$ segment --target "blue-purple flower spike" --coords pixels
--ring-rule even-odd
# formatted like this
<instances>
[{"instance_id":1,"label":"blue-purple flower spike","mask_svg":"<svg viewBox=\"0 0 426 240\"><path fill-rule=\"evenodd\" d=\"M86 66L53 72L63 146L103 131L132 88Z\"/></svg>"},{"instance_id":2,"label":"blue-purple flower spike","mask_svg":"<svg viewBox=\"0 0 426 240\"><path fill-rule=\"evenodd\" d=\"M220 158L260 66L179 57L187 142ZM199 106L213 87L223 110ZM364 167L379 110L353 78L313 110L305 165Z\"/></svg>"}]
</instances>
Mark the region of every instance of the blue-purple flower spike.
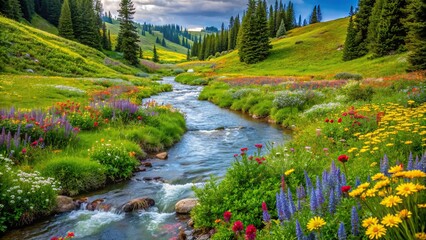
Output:
<instances>
[{"instance_id":1,"label":"blue-purple flower spike","mask_svg":"<svg viewBox=\"0 0 426 240\"><path fill-rule=\"evenodd\" d=\"M389 166L389 161L387 156L385 153L383 160L382 159L380 169L381 173L382 173L387 176L390 176L388 172Z\"/></svg>"},{"instance_id":2,"label":"blue-purple flower spike","mask_svg":"<svg viewBox=\"0 0 426 240\"><path fill-rule=\"evenodd\" d=\"M345 229L344 224L342 221L339 226L338 233L338 239L341 240L346 240L347 238Z\"/></svg>"},{"instance_id":3,"label":"blue-purple flower spike","mask_svg":"<svg viewBox=\"0 0 426 240\"><path fill-rule=\"evenodd\" d=\"M294 204L293 197L292 199L292 194L290 188L288 188L288 193L287 195L288 199L288 203L291 216L292 214L293 216L296 212L296 208Z\"/></svg>"},{"instance_id":4,"label":"blue-purple flower spike","mask_svg":"<svg viewBox=\"0 0 426 240\"><path fill-rule=\"evenodd\" d=\"M336 204L337 206L334 192L334 189L331 189L330 192L329 197L329 201L328 208L330 213L333 214L334 214L334 213L336 209Z\"/></svg>"},{"instance_id":5,"label":"blue-purple flower spike","mask_svg":"<svg viewBox=\"0 0 426 240\"><path fill-rule=\"evenodd\" d=\"M413 160L413 156L411 151L409 157L409 158L407 166L407 170L409 170L409 171L414 169Z\"/></svg>"},{"instance_id":6,"label":"blue-purple flower spike","mask_svg":"<svg viewBox=\"0 0 426 240\"><path fill-rule=\"evenodd\" d=\"M318 204L316 195L315 191L316 193L315 189L313 189L311 190L310 203L310 207L312 212L315 212L317 210L318 206Z\"/></svg>"},{"instance_id":7,"label":"blue-purple flower spike","mask_svg":"<svg viewBox=\"0 0 426 240\"><path fill-rule=\"evenodd\" d=\"M304 234L299 221L297 219L296 221L296 234L297 240L304 240L305 238Z\"/></svg>"},{"instance_id":8,"label":"blue-purple flower spike","mask_svg":"<svg viewBox=\"0 0 426 240\"><path fill-rule=\"evenodd\" d=\"M359 219L357 211L355 206L352 207L351 217L352 233L352 235L357 236L358 236L359 232Z\"/></svg>"},{"instance_id":9,"label":"blue-purple flower spike","mask_svg":"<svg viewBox=\"0 0 426 240\"><path fill-rule=\"evenodd\" d=\"M311 179L309 177L307 172L306 171L305 169L304 173L306 185L306 189L308 192L309 193L311 191L312 185Z\"/></svg>"}]
</instances>

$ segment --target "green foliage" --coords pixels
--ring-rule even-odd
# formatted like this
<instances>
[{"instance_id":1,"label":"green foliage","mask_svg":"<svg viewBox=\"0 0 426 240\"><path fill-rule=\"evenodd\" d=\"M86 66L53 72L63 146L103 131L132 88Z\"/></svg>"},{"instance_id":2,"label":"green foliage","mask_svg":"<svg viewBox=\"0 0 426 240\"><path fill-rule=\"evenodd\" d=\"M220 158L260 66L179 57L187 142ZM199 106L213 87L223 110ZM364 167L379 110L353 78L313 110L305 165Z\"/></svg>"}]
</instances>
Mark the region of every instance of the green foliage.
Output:
<instances>
[{"instance_id":1,"label":"green foliage","mask_svg":"<svg viewBox=\"0 0 426 240\"><path fill-rule=\"evenodd\" d=\"M4 232L9 227L13 227L31 223L36 217L48 215L56 205L56 192L60 185L51 178L44 178L37 172L25 172L21 170L16 170L11 160L0 155L0 232Z\"/></svg>"},{"instance_id":2,"label":"green foliage","mask_svg":"<svg viewBox=\"0 0 426 240\"><path fill-rule=\"evenodd\" d=\"M20 4L19 0L0 0L0 13L4 14L6 17L19 21L22 16L22 13Z\"/></svg>"},{"instance_id":3,"label":"green foliage","mask_svg":"<svg viewBox=\"0 0 426 240\"><path fill-rule=\"evenodd\" d=\"M293 108L301 109L304 105L306 101L306 97L304 92L299 92L301 91L296 92L288 91L277 92L274 101L274 106L281 109L282 108L290 107Z\"/></svg>"},{"instance_id":4,"label":"green foliage","mask_svg":"<svg viewBox=\"0 0 426 240\"><path fill-rule=\"evenodd\" d=\"M408 35L408 43L407 47L411 52L409 56L409 61L411 65L409 69L412 70L426 70L426 37L424 33L426 32L426 2L423 0L410 0L408 7L408 16L406 22L406 24L409 30Z\"/></svg>"},{"instance_id":5,"label":"green foliage","mask_svg":"<svg viewBox=\"0 0 426 240\"><path fill-rule=\"evenodd\" d=\"M371 86L365 87L362 86L358 83L354 83L356 84L349 85L345 90L347 98L347 100L351 102L356 101L365 101L369 102L372 100L374 92L374 90Z\"/></svg>"},{"instance_id":6,"label":"green foliage","mask_svg":"<svg viewBox=\"0 0 426 240\"><path fill-rule=\"evenodd\" d=\"M133 16L135 13L135 8L131 0L121 0L120 5L119 13L120 25L119 39L121 39L117 45L117 49L122 52L123 52L124 58L128 61L133 65L138 65L138 60L137 55L139 48L137 44L139 37L137 33L136 28L133 21Z\"/></svg>"},{"instance_id":7,"label":"green foliage","mask_svg":"<svg viewBox=\"0 0 426 240\"><path fill-rule=\"evenodd\" d=\"M159 62L160 61L159 56L157 52L156 46L154 44L153 52L153 56L152 61L155 62Z\"/></svg>"},{"instance_id":8,"label":"green foliage","mask_svg":"<svg viewBox=\"0 0 426 240\"><path fill-rule=\"evenodd\" d=\"M351 16L350 19L348 27L347 32L343 53L343 60L346 61L352 60L357 58L358 57L357 50L357 45L355 41L356 33L355 26L354 28L353 16Z\"/></svg>"},{"instance_id":9,"label":"green foliage","mask_svg":"<svg viewBox=\"0 0 426 240\"><path fill-rule=\"evenodd\" d=\"M74 157L68 157L64 158L56 158L42 163L37 167L41 172L43 176L53 177L60 182L62 194L72 196L83 193L103 187L106 181L105 171L105 167L99 163L86 158Z\"/></svg>"},{"instance_id":10,"label":"green foliage","mask_svg":"<svg viewBox=\"0 0 426 240\"><path fill-rule=\"evenodd\" d=\"M362 80L362 75L358 74L349 73L345 72L342 72L337 74L333 77L336 79L351 80L351 79L354 80Z\"/></svg>"},{"instance_id":11,"label":"green foliage","mask_svg":"<svg viewBox=\"0 0 426 240\"><path fill-rule=\"evenodd\" d=\"M279 28L277 32L276 33L276 37L279 37L277 38L284 36L286 33L286 28L284 22L284 20L282 20Z\"/></svg>"},{"instance_id":12,"label":"green foliage","mask_svg":"<svg viewBox=\"0 0 426 240\"><path fill-rule=\"evenodd\" d=\"M95 144L90 151L90 158L93 160L98 162L105 167L106 171L105 172L107 178L112 181L117 181L130 178L135 168L138 164L138 161L134 158L133 154L126 149L123 144L100 143L102 144Z\"/></svg>"},{"instance_id":13,"label":"green foliage","mask_svg":"<svg viewBox=\"0 0 426 240\"><path fill-rule=\"evenodd\" d=\"M181 83L191 85L207 85L209 82L203 74L193 73L180 73L175 79L175 81Z\"/></svg>"},{"instance_id":14,"label":"green foliage","mask_svg":"<svg viewBox=\"0 0 426 240\"><path fill-rule=\"evenodd\" d=\"M74 35L72 23L71 12L69 5L69 1L67 0L65 0L62 5L61 16L60 14L58 30L59 30L59 35L65 38L70 39L74 39Z\"/></svg>"}]
</instances>

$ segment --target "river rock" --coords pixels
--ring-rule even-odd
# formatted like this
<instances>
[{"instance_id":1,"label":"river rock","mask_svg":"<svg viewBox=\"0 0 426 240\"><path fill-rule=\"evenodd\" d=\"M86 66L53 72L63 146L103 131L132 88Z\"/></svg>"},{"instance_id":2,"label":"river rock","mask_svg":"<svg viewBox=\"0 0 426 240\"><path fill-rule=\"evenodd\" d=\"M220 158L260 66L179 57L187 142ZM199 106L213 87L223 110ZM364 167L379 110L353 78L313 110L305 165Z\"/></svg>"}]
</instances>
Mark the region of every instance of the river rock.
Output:
<instances>
[{"instance_id":1,"label":"river rock","mask_svg":"<svg viewBox=\"0 0 426 240\"><path fill-rule=\"evenodd\" d=\"M152 167L152 163L150 162L144 162L141 164L145 167L147 167L151 168Z\"/></svg>"},{"instance_id":2,"label":"river rock","mask_svg":"<svg viewBox=\"0 0 426 240\"><path fill-rule=\"evenodd\" d=\"M122 210L125 212L131 212L137 210L144 210L155 205L155 201L153 199L149 198L138 198L131 200L122 206Z\"/></svg>"},{"instance_id":3,"label":"river rock","mask_svg":"<svg viewBox=\"0 0 426 240\"><path fill-rule=\"evenodd\" d=\"M168 157L168 153L166 152L160 152L162 153L158 153L156 156L156 158L163 160L166 160Z\"/></svg>"},{"instance_id":4,"label":"river rock","mask_svg":"<svg viewBox=\"0 0 426 240\"><path fill-rule=\"evenodd\" d=\"M59 195L61 196L57 196L56 201L57 201L57 205L55 209L55 212L60 213L68 212L72 211L76 209L76 205L71 197L63 196Z\"/></svg>"},{"instance_id":5,"label":"river rock","mask_svg":"<svg viewBox=\"0 0 426 240\"><path fill-rule=\"evenodd\" d=\"M90 211L93 211L98 210L101 205L104 201L104 199L97 199L91 202L92 203L87 204L86 209Z\"/></svg>"},{"instance_id":6,"label":"river rock","mask_svg":"<svg viewBox=\"0 0 426 240\"><path fill-rule=\"evenodd\" d=\"M186 199L180 200L180 201L176 203L175 207L176 211L176 213L183 214L189 214L192 209L198 204L198 200L194 198L188 198Z\"/></svg>"}]
</instances>

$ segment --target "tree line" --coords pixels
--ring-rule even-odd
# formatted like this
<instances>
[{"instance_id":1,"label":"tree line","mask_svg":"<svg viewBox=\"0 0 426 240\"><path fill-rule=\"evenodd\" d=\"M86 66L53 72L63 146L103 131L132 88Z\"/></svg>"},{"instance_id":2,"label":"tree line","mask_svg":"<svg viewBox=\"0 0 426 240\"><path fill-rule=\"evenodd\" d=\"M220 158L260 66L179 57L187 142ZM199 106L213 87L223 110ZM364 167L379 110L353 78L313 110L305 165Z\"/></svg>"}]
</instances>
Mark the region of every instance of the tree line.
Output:
<instances>
[{"instance_id":1,"label":"tree line","mask_svg":"<svg viewBox=\"0 0 426 240\"><path fill-rule=\"evenodd\" d=\"M352 6L350 12L350 17L343 55L343 60L348 61L359 58L372 52L373 57L380 57L410 50L409 58L408 59L411 65L409 70L426 70L426 0L359 0L358 11L354 11Z\"/></svg>"},{"instance_id":2,"label":"tree line","mask_svg":"<svg viewBox=\"0 0 426 240\"><path fill-rule=\"evenodd\" d=\"M216 33L207 35L202 39L195 40L191 49L190 57L195 57L201 60L205 60L211 56L217 55L222 52L237 49L239 50L240 58L241 62L252 63L259 62L266 58L270 49L269 38L283 37L287 31L299 27L308 25L308 19L303 20L300 14L297 21L295 17L295 11L293 2L289 1L288 4L283 4L282 0L276 0L274 5L270 4L268 12L266 1L257 0L249 0L247 9L243 15L241 21L239 15L231 17L227 29L222 22L221 30ZM309 17L309 24L313 24L322 21L322 14L320 5L316 5ZM261 46L260 48L255 46Z\"/></svg>"}]
</instances>

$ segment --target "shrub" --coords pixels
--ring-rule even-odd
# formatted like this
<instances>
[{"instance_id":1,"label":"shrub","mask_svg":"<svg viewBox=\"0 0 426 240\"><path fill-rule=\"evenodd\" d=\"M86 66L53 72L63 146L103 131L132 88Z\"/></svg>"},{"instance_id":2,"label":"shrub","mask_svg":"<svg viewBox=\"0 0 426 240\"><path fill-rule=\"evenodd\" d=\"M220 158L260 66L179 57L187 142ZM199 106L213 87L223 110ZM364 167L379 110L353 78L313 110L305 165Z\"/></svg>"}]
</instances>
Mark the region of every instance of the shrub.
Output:
<instances>
[{"instance_id":1,"label":"shrub","mask_svg":"<svg viewBox=\"0 0 426 240\"><path fill-rule=\"evenodd\" d=\"M68 195L72 196L92 190L98 189L104 185L106 180L105 171L105 167L97 162L88 159L75 157L67 157L60 159L54 159L43 163L40 167L42 175L46 176L53 177L59 181L62 187L62 193Z\"/></svg>"},{"instance_id":2,"label":"shrub","mask_svg":"<svg viewBox=\"0 0 426 240\"><path fill-rule=\"evenodd\" d=\"M244 89L239 89L232 94L232 98L235 99L240 99L246 97L251 94L260 94L260 91L258 89L242 88Z\"/></svg>"},{"instance_id":3,"label":"shrub","mask_svg":"<svg viewBox=\"0 0 426 240\"><path fill-rule=\"evenodd\" d=\"M56 205L56 192L59 186L53 178L43 178L38 171L30 173L13 169L13 161L0 155L0 232L5 231L8 227L21 225L30 223L37 217L49 214Z\"/></svg>"},{"instance_id":4,"label":"shrub","mask_svg":"<svg viewBox=\"0 0 426 240\"><path fill-rule=\"evenodd\" d=\"M354 74L345 72L340 73L336 74L334 78L340 80L362 80L362 75L358 74Z\"/></svg>"},{"instance_id":5,"label":"shrub","mask_svg":"<svg viewBox=\"0 0 426 240\"><path fill-rule=\"evenodd\" d=\"M293 108L298 108L298 109L302 108L306 101L305 95L303 92L297 91L291 92L293 91L284 91L276 93L275 98L273 102L275 107L280 108L290 107Z\"/></svg>"},{"instance_id":6,"label":"shrub","mask_svg":"<svg viewBox=\"0 0 426 240\"><path fill-rule=\"evenodd\" d=\"M341 104L339 103L329 102L331 103L325 103L312 106L312 107L304 112L303 115L309 118L320 117L318 116L323 116L328 113L329 113L335 109L341 107Z\"/></svg>"},{"instance_id":7,"label":"shrub","mask_svg":"<svg viewBox=\"0 0 426 240\"><path fill-rule=\"evenodd\" d=\"M100 143L102 144L97 144L90 149L90 155L91 159L96 161L105 167L106 171L106 175L108 179L113 181L117 181L130 178L134 169L138 166L139 162L135 158L133 152L129 152L122 144Z\"/></svg>"},{"instance_id":8,"label":"shrub","mask_svg":"<svg viewBox=\"0 0 426 240\"><path fill-rule=\"evenodd\" d=\"M370 102L372 99L374 94L374 90L371 86L365 87L361 87L361 85L359 84L354 84L345 89L346 91L347 101L351 102L356 101L365 101Z\"/></svg>"},{"instance_id":9,"label":"shrub","mask_svg":"<svg viewBox=\"0 0 426 240\"><path fill-rule=\"evenodd\" d=\"M135 76L140 77L146 78L149 77L149 74L144 72L138 72L140 73L136 73Z\"/></svg>"},{"instance_id":10,"label":"shrub","mask_svg":"<svg viewBox=\"0 0 426 240\"><path fill-rule=\"evenodd\" d=\"M174 74L177 74L175 75L180 74L185 72L185 70L180 68L179 68L177 68L173 70Z\"/></svg>"}]
</instances>

